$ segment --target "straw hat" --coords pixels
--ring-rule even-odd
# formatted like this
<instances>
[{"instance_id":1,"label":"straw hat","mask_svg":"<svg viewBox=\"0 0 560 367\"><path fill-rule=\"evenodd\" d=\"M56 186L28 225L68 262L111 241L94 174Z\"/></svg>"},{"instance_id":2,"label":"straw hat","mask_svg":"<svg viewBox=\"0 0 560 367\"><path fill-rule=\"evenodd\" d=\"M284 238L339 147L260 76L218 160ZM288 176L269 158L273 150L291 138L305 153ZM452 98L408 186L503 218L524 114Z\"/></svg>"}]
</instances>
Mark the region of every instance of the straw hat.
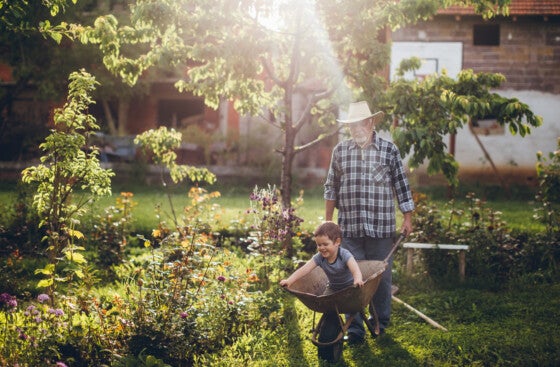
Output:
<instances>
[{"instance_id":1,"label":"straw hat","mask_svg":"<svg viewBox=\"0 0 560 367\"><path fill-rule=\"evenodd\" d=\"M361 101L359 102L350 103L347 114L346 118L342 119L337 119L337 121L341 123L348 124L357 122L371 118L374 118L374 123L378 123L384 117L384 113L381 111L372 114L366 101Z\"/></svg>"}]
</instances>

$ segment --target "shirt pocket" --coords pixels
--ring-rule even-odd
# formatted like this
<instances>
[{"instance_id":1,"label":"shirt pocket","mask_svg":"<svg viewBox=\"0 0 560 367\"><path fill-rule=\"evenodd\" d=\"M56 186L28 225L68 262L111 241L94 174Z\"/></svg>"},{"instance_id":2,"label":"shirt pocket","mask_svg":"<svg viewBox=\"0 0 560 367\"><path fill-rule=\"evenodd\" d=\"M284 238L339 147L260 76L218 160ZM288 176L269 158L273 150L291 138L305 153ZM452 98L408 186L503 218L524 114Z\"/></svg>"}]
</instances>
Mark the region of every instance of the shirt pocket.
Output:
<instances>
[{"instance_id":1,"label":"shirt pocket","mask_svg":"<svg viewBox=\"0 0 560 367\"><path fill-rule=\"evenodd\" d=\"M375 165L372 170L372 172L371 176L374 183L388 185L390 182L390 170L389 166L385 165Z\"/></svg>"}]
</instances>

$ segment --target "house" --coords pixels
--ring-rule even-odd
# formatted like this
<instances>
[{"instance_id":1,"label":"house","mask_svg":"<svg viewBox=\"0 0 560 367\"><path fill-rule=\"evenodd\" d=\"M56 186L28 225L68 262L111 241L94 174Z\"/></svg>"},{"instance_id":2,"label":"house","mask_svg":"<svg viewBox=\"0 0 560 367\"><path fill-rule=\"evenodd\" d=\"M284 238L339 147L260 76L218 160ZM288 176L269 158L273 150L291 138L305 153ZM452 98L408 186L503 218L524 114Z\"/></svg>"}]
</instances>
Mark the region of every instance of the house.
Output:
<instances>
[{"instance_id":1,"label":"house","mask_svg":"<svg viewBox=\"0 0 560 367\"><path fill-rule=\"evenodd\" d=\"M511 0L508 16L500 16L487 20L476 14L472 8L454 6L440 11L431 19L392 32L391 79L401 59L417 56L423 60L422 67L412 77L419 77L445 69L452 78L462 69L471 69L476 72L502 73L507 79L495 92L505 97L518 99L529 106L532 111L543 118L543 126L533 129L530 135L523 138L518 135L513 136L498 125L491 119L480 121L473 131L465 128L454 137L450 137L450 147L460 165L460 176L495 183L506 183L535 184L535 174L536 152L541 151L546 154L557 149L557 140L560 136L560 2L556 0Z\"/></svg>"}]
</instances>

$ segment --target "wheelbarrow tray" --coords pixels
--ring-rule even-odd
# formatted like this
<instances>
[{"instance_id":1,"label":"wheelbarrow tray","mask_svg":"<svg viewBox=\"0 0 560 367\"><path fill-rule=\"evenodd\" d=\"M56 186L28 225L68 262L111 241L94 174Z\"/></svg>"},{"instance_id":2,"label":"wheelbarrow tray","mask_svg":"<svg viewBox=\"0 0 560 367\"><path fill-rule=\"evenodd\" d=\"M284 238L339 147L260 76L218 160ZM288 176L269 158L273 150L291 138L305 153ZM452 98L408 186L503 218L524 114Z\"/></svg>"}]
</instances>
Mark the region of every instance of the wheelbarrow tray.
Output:
<instances>
[{"instance_id":1,"label":"wheelbarrow tray","mask_svg":"<svg viewBox=\"0 0 560 367\"><path fill-rule=\"evenodd\" d=\"M338 313L351 314L362 311L370 302L378 287L381 279L382 273L387 269L387 262L383 261L369 260L359 260L358 264L362 273L362 276L365 281L363 287L357 287L351 286L327 295L323 295L326 288L328 280L326 275L322 269L317 267L308 274L294 282L291 286L284 289L296 296L300 301L310 309L316 312L325 313L334 311Z\"/></svg>"}]
</instances>

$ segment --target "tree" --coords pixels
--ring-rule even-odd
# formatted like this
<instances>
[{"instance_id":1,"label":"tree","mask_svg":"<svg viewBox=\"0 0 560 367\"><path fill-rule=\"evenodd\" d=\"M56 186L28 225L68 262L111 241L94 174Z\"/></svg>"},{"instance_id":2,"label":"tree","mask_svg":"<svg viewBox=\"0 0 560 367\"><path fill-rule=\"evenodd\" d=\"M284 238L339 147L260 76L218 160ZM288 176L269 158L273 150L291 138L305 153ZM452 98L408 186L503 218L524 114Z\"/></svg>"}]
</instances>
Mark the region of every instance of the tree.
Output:
<instances>
[{"instance_id":1,"label":"tree","mask_svg":"<svg viewBox=\"0 0 560 367\"><path fill-rule=\"evenodd\" d=\"M146 94L146 78L132 87L122 82L121 78L113 76L104 66L101 54L95 46L72 42L56 32L51 32L52 24L92 24L98 15L111 11L108 1L82 0L52 0L39 2L21 1L0 2L0 63L11 67L12 80L0 87L0 143L4 148L1 153L1 159L35 158L35 148L48 133L47 120L51 115L52 109L63 103L67 89L66 80L71 72L84 68L94 75L101 84L95 92L95 99L99 101L100 109L103 113L97 113L98 117L105 116L99 123L108 122L103 128L112 135L125 135L126 109L122 108L132 96ZM33 110L15 108L18 100L29 98L32 90Z\"/></svg>"},{"instance_id":2,"label":"tree","mask_svg":"<svg viewBox=\"0 0 560 367\"><path fill-rule=\"evenodd\" d=\"M488 93L488 87L497 85L500 76L473 76L454 83L446 75L436 76L427 83L399 81L389 87L381 73L389 62L390 50L382 35L386 29L399 27L434 15L438 9L453 4L474 5L477 12L486 17L507 13L508 0L453 0L395 1L285 0L270 1L258 0L138 0L131 6L130 21L123 26L113 15L98 17L91 26L62 23L56 26L46 25L41 30L58 40L63 36L98 45L103 55L103 62L110 71L132 86L150 68L163 65L187 70L185 78L177 81L177 88L203 97L207 105L216 108L222 99L231 100L241 114L260 115L283 132L283 142L276 150L282 155L281 190L283 207L291 207L292 162L295 156L338 131L333 122L338 107L356 98L367 99L371 107L388 111L388 122L394 117L402 122L395 135L404 152L413 151L412 165L418 164L424 159L430 160L430 172L443 171L452 183L457 172L454 158L445 152L445 146L438 138L459 128L468 118L489 110L502 111L500 123L509 125L511 131L529 132L529 125L538 126L540 120L522 103ZM304 125L316 122L324 127L324 132L306 144L296 145L296 138ZM416 107L421 98L426 98L438 107L435 123L432 110ZM427 124L434 144L426 148ZM400 103L406 98L406 110Z\"/></svg>"},{"instance_id":3,"label":"tree","mask_svg":"<svg viewBox=\"0 0 560 367\"><path fill-rule=\"evenodd\" d=\"M530 127L542 125L542 118L534 115L527 105L514 98L504 98L495 93L490 93L489 89L498 87L505 79L501 74L475 73L471 70L462 70L455 80L445 74L429 76L421 81L407 81L402 78L406 71L419 68L421 64L420 59L414 58L403 62L397 73L399 77L391 86L386 96L387 102L386 110L395 118L399 120L399 125L393 129L394 140L403 155L412 153L408 163L413 169L428 160L428 174L443 173L450 185L457 186L458 165L451 153L446 150L446 145L443 140L446 134L456 134L458 130L467 125L474 119L490 115L495 117L502 125L507 124L512 134L523 136L530 133Z\"/></svg>"},{"instance_id":4,"label":"tree","mask_svg":"<svg viewBox=\"0 0 560 367\"><path fill-rule=\"evenodd\" d=\"M412 165L430 159L430 172L443 171L452 183L456 175L456 164L452 156L445 153L445 144L430 145L425 138L426 122L432 120L431 110L414 108L415 99L409 99L404 110L399 102L411 91L416 98L430 96L441 112L429 130L435 139L459 128L469 117L490 109L503 111L501 123L508 124L513 131L529 132L528 124L536 127L540 122L523 104L488 93L488 87L497 85L499 77L470 77L453 84L445 75L434 77L432 84L399 81L388 89L385 80L380 73L389 62L389 46L380 35L387 27L396 28L434 15L439 8L455 3L471 4L485 17L507 13L508 0L484 1L361 1L343 2L335 0L295 1L234 1L230 0L190 1L140 0L131 8L131 26L120 26L113 16L97 18L96 25L81 32L81 41L99 44L107 67L132 85L146 69L163 62L188 68L187 77L177 82L178 88L204 97L206 104L216 108L222 99L231 99L239 113L265 116L270 124L282 130L283 140L278 150L282 156L281 189L283 206L290 207L293 157L338 131L332 122L338 106L358 97L367 99L374 108L383 108L402 121L396 139L405 152L413 151ZM320 123L328 131L306 144L296 145L296 138L302 127L310 123ZM122 44L143 42L146 51L141 54L123 54ZM298 98L304 101L302 108L294 108ZM69 26L60 30L70 33L74 28ZM309 84L315 84L317 88L305 90ZM520 122L522 118L527 118L527 125ZM438 93L448 99L437 99ZM467 88L472 83L478 88Z\"/></svg>"}]
</instances>

